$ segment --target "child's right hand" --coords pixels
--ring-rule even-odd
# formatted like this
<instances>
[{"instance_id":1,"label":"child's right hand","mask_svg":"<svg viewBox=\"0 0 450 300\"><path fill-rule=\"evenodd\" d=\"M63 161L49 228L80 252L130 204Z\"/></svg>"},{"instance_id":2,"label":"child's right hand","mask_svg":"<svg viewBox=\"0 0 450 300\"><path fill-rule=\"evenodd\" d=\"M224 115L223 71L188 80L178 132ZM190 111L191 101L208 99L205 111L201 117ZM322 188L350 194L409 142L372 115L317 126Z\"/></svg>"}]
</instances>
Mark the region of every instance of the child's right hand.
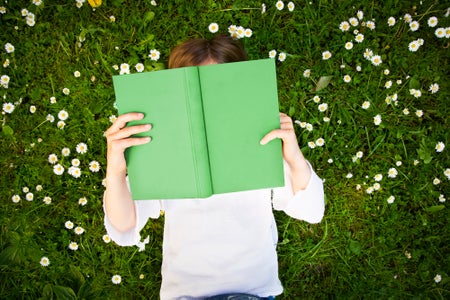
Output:
<instances>
[{"instance_id":1,"label":"child's right hand","mask_svg":"<svg viewBox=\"0 0 450 300\"><path fill-rule=\"evenodd\" d=\"M107 176L126 176L126 163L124 153L125 149L129 147L144 144L150 142L151 138L149 137L131 137L132 135L148 131L151 129L151 124L146 124L126 127L126 124L131 121L140 120L145 116L141 113L128 113L119 116L116 120L105 133L107 141Z\"/></svg>"}]
</instances>

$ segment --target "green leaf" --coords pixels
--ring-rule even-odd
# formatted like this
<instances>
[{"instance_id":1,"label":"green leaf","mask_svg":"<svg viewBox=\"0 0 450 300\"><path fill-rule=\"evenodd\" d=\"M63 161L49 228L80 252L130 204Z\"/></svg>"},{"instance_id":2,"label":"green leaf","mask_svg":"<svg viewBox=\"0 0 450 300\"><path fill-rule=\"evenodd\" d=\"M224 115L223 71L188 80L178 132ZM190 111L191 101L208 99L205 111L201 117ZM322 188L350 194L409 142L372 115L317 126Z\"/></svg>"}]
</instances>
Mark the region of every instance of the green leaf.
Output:
<instances>
[{"instance_id":1,"label":"green leaf","mask_svg":"<svg viewBox=\"0 0 450 300\"><path fill-rule=\"evenodd\" d=\"M425 208L425 211L428 212L435 212L443 210L446 207L443 205L436 205L429 207Z\"/></svg>"},{"instance_id":2,"label":"green leaf","mask_svg":"<svg viewBox=\"0 0 450 300\"><path fill-rule=\"evenodd\" d=\"M53 292L52 285L50 284L46 284L42 292L42 299L51 300L53 299Z\"/></svg>"},{"instance_id":3,"label":"green leaf","mask_svg":"<svg viewBox=\"0 0 450 300\"><path fill-rule=\"evenodd\" d=\"M356 255L360 255L361 251L361 245L358 241L352 240L351 239L349 246L350 251L354 254Z\"/></svg>"},{"instance_id":4,"label":"green leaf","mask_svg":"<svg viewBox=\"0 0 450 300\"><path fill-rule=\"evenodd\" d=\"M332 77L333 76L323 76L319 78L319 80L316 85L312 90L312 92L316 92L321 90L327 87L331 81Z\"/></svg>"},{"instance_id":5,"label":"green leaf","mask_svg":"<svg viewBox=\"0 0 450 300\"><path fill-rule=\"evenodd\" d=\"M5 136L13 136L14 132L14 131L10 126L6 125L5 124L2 128L2 130Z\"/></svg>"},{"instance_id":6,"label":"green leaf","mask_svg":"<svg viewBox=\"0 0 450 300\"><path fill-rule=\"evenodd\" d=\"M53 290L58 300L59 299L65 300L69 300L73 299L73 300L77 299L77 297L75 293L71 288L67 287L59 286L55 285L54 287L53 285Z\"/></svg>"},{"instance_id":7,"label":"green leaf","mask_svg":"<svg viewBox=\"0 0 450 300\"><path fill-rule=\"evenodd\" d=\"M420 82L414 77L413 76L410 80L409 84L409 88L412 89L420 89L421 85L420 87Z\"/></svg>"}]
</instances>

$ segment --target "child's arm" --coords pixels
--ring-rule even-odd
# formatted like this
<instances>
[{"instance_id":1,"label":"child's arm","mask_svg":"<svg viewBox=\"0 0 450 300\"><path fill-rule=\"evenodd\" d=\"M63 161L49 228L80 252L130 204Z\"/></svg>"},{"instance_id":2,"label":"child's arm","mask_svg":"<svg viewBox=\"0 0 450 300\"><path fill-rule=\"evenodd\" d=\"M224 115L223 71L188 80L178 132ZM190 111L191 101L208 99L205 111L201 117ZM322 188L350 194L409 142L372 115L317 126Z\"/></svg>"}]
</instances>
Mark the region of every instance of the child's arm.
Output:
<instances>
[{"instance_id":1,"label":"child's arm","mask_svg":"<svg viewBox=\"0 0 450 300\"><path fill-rule=\"evenodd\" d=\"M283 156L289 167L291 176L292 189L294 194L301 190L303 190L307 187L311 177L311 170L298 145L297 137L296 137L292 120L289 116L283 113L280 113L280 129L273 130L269 133L261 140L261 144L266 144L276 138L282 139L283 147Z\"/></svg>"},{"instance_id":2,"label":"child's arm","mask_svg":"<svg viewBox=\"0 0 450 300\"><path fill-rule=\"evenodd\" d=\"M106 213L112 225L118 230L124 232L136 227L136 216L135 205L131 197L126 181L126 163L124 155L125 149L131 146L141 145L150 141L150 138L133 138L129 136L150 130L150 124L126 127L127 122L134 120L139 120L143 118L143 114L139 113L129 113L119 116L112 126L106 131L107 145L107 159L106 182L106 188L104 201Z\"/></svg>"}]
</instances>

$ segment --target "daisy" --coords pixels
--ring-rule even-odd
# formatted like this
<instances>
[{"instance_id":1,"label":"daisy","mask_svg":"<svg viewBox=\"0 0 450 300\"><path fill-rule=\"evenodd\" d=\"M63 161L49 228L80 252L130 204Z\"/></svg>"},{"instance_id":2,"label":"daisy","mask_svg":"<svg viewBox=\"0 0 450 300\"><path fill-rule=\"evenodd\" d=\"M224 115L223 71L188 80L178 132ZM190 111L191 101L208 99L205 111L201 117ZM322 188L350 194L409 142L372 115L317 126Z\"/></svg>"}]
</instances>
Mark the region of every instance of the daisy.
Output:
<instances>
[{"instance_id":1,"label":"daisy","mask_svg":"<svg viewBox=\"0 0 450 300\"><path fill-rule=\"evenodd\" d=\"M70 155L70 151L71 152L69 148L65 147L61 150L62 155L66 157Z\"/></svg>"},{"instance_id":2,"label":"daisy","mask_svg":"<svg viewBox=\"0 0 450 300\"><path fill-rule=\"evenodd\" d=\"M322 54L322 56L323 60L327 60L331 58L332 56L331 52L329 51L324 51Z\"/></svg>"},{"instance_id":3,"label":"daisy","mask_svg":"<svg viewBox=\"0 0 450 300\"><path fill-rule=\"evenodd\" d=\"M383 177L383 175L381 174L377 174L374 176L374 180L377 182L381 181Z\"/></svg>"},{"instance_id":4,"label":"daisy","mask_svg":"<svg viewBox=\"0 0 450 300\"><path fill-rule=\"evenodd\" d=\"M64 169L65 170L63 166L59 164L56 164L53 168L53 172L57 175L61 175L64 173Z\"/></svg>"},{"instance_id":5,"label":"daisy","mask_svg":"<svg viewBox=\"0 0 450 300\"><path fill-rule=\"evenodd\" d=\"M110 239L109 235L105 234L102 238L105 243L110 243L111 241L111 237Z\"/></svg>"},{"instance_id":6,"label":"daisy","mask_svg":"<svg viewBox=\"0 0 450 300\"><path fill-rule=\"evenodd\" d=\"M362 151L358 151L356 154L356 157L360 159L363 157L363 152Z\"/></svg>"},{"instance_id":7,"label":"daisy","mask_svg":"<svg viewBox=\"0 0 450 300\"><path fill-rule=\"evenodd\" d=\"M394 178L398 175L398 171L394 168L390 168L388 171L388 177L390 178Z\"/></svg>"},{"instance_id":8,"label":"daisy","mask_svg":"<svg viewBox=\"0 0 450 300\"><path fill-rule=\"evenodd\" d=\"M410 14L405 14L404 17L404 19L406 23L410 23L412 20L412 18Z\"/></svg>"},{"instance_id":9,"label":"daisy","mask_svg":"<svg viewBox=\"0 0 450 300\"><path fill-rule=\"evenodd\" d=\"M245 29L244 34L245 37L250 38L252 35L252 30L250 28L246 28L248 29Z\"/></svg>"},{"instance_id":10,"label":"daisy","mask_svg":"<svg viewBox=\"0 0 450 300\"><path fill-rule=\"evenodd\" d=\"M349 19L350 24L353 26L358 26L359 24L359 22L357 18L352 17L352 18Z\"/></svg>"},{"instance_id":11,"label":"daisy","mask_svg":"<svg viewBox=\"0 0 450 300\"><path fill-rule=\"evenodd\" d=\"M444 175L450 180L450 168L448 168L444 171Z\"/></svg>"},{"instance_id":12,"label":"daisy","mask_svg":"<svg viewBox=\"0 0 450 300\"><path fill-rule=\"evenodd\" d=\"M3 66L4 68L8 67L10 65L10 61L8 58L4 61Z\"/></svg>"},{"instance_id":13,"label":"daisy","mask_svg":"<svg viewBox=\"0 0 450 300\"><path fill-rule=\"evenodd\" d=\"M446 199L444 195L442 194L440 194L439 198L439 202L443 203L446 202Z\"/></svg>"},{"instance_id":14,"label":"daisy","mask_svg":"<svg viewBox=\"0 0 450 300\"><path fill-rule=\"evenodd\" d=\"M30 109L30 113L35 113L36 112L36 108L33 104L31 107L30 105L29 111Z\"/></svg>"},{"instance_id":15,"label":"daisy","mask_svg":"<svg viewBox=\"0 0 450 300\"><path fill-rule=\"evenodd\" d=\"M140 73L144 71L144 65L141 63L137 63L135 66L136 71Z\"/></svg>"},{"instance_id":16,"label":"daisy","mask_svg":"<svg viewBox=\"0 0 450 300\"><path fill-rule=\"evenodd\" d=\"M75 234L79 235L83 234L85 230L81 227L79 226L77 226L74 230Z\"/></svg>"},{"instance_id":17,"label":"daisy","mask_svg":"<svg viewBox=\"0 0 450 300\"><path fill-rule=\"evenodd\" d=\"M284 2L280 0L281 1L277 1L276 3L276 7L278 10L282 10L284 7Z\"/></svg>"},{"instance_id":18,"label":"daisy","mask_svg":"<svg viewBox=\"0 0 450 300\"><path fill-rule=\"evenodd\" d=\"M439 274L438 274L434 277L434 281L437 283L438 283L442 280L442 276Z\"/></svg>"},{"instance_id":19,"label":"daisy","mask_svg":"<svg viewBox=\"0 0 450 300\"><path fill-rule=\"evenodd\" d=\"M415 113L418 118L419 116L419 118L423 116L423 111L421 110L416 110L416 113Z\"/></svg>"},{"instance_id":20,"label":"daisy","mask_svg":"<svg viewBox=\"0 0 450 300\"><path fill-rule=\"evenodd\" d=\"M83 154L87 152L87 145L84 143L79 143L76 147L76 152L80 154Z\"/></svg>"},{"instance_id":21,"label":"daisy","mask_svg":"<svg viewBox=\"0 0 450 300\"><path fill-rule=\"evenodd\" d=\"M347 83L349 83L351 80L351 76L347 75L346 74L343 78L343 80Z\"/></svg>"},{"instance_id":22,"label":"daisy","mask_svg":"<svg viewBox=\"0 0 450 300\"><path fill-rule=\"evenodd\" d=\"M219 29L219 27L217 23L211 23L208 27L209 31L212 33L216 33Z\"/></svg>"},{"instance_id":23,"label":"daisy","mask_svg":"<svg viewBox=\"0 0 450 300\"><path fill-rule=\"evenodd\" d=\"M70 93L70 89L69 89L65 87L66 88L63 88L62 92L64 93L62 94L69 95Z\"/></svg>"},{"instance_id":24,"label":"daisy","mask_svg":"<svg viewBox=\"0 0 450 300\"><path fill-rule=\"evenodd\" d=\"M439 90L439 85L436 83L434 83L430 85L429 90L432 94L437 93Z\"/></svg>"},{"instance_id":25,"label":"daisy","mask_svg":"<svg viewBox=\"0 0 450 300\"><path fill-rule=\"evenodd\" d=\"M328 107L327 103L323 103L318 106L318 110L321 112L325 112L328 108Z\"/></svg>"},{"instance_id":26,"label":"daisy","mask_svg":"<svg viewBox=\"0 0 450 300\"><path fill-rule=\"evenodd\" d=\"M437 28L435 31L435 33L436 37L441 38L445 37L446 35L445 29L441 27L442 28Z\"/></svg>"},{"instance_id":27,"label":"daisy","mask_svg":"<svg viewBox=\"0 0 450 300\"><path fill-rule=\"evenodd\" d=\"M436 152L442 152L445 148L445 144L442 142L438 142L435 147Z\"/></svg>"},{"instance_id":28,"label":"daisy","mask_svg":"<svg viewBox=\"0 0 450 300\"><path fill-rule=\"evenodd\" d=\"M374 188L373 187L369 187L366 189L366 193L368 194L372 194L374 192Z\"/></svg>"},{"instance_id":29,"label":"daisy","mask_svg":"<svg viewBox=\"0 0 450 300\"><path fill-rule=\"evenodd\" d=\"M79 199L78 203L79 205L84 206L87 204L87 200L86 197L83 197Z\"/></svg>"},{"instance_id":30,"label":"daisy","mask_svg":"<svg viewBox=\"0 0 450 300\"><path fill-rule=\"evenodd\" d=\"M71 166L68 170L68 173L74 177L75 178L79 178L81 175L81 169L78 167Z\"/></svg>"},{"instance_id":31,"label":"daisy","mask_svg":"<svg viewBox=\"0 0 450 300\"><path fill-rule=\"evenodd\" d=\"M58 113L58 118L63 121L67 119L69 116L70 115L66 112L68 111L62 110Z\"/></svg>"},{"instance_id":32,"label":"daisy","mask_svg":"<svg viewBox=\"0 0 450 300\"><path fill-rule=\"evenodd\" d=\"M381 64L382 62L382 60L380 56L378 55L374 55L373 57L372 55L371 61L373 65L377 66Z\"/></svg>"},{"instance_id":33,"label":"daisy","mask_svg":"<svg viewBox=\"0 0 450 300\"><path fill-rule=\"evenodd\" d=\"M391 82L390 80L386 82L384 86L385 86L386 90L387 89L391 88L392 84L392 80Z\"/></svg>"},{"instance_id":34,"label":"daisy","mask_svg":"<svg viewBox=\"0 0 450 300\"><path fill-rule=\"evenodd\" d=\"M65 223L65 227L70 230L73 229L74 225L73 222L69 221L66 221Z\"/></svg>"},{"instance_id":35,"label":"daisy","mask_svg":"<svg viewBox=\"0 0 450 300\"><path fill-rule=\"evenodd\" d=\"M369 60L373 57L373 51L370 49L366 48L363 55L364 57L365 58Z\"/></svg>"},{"instance_id":36,"label":"daisy","mask_svg":"<svg viewBox=\"0 0 450 300\"><path fill-rule=\"evenodd\" d=\"M434 16L433 16L429 18L427 22L429 27L433 27L437 26L438 22L438 19Z\"/></svg>"},{"instance_id":37,"label":"daisy","mask_svg":"<svg viewBox=\"0 0 450 300\"><path fill-rule=\"evenodd\" d=\"M52 201L51 197L47 196L45 198L44 196L43 202L48 205L51 204L51 199Z\"/></svg>"},{"instance_id":38,"label":"daisy","mask_svg":"<svg viewBox=\"0 0 450 300\"><path fill-rule=\"evenodd\" d=\"M80 165L80 160L76 158L73 158L71 162L72 166L77 167Z\"/></svg>"},{"instance_id":39,"label":"daisy","mask_svg":"<svg viewBox=\"0 0 450 300\"><path fill-rule=\"evenodd\" d=\"M319 103L321 99L320 97L316 95L316 96L313 97L313 101L316 103Z\"/></svg>"},{"instance_id":40,"label":"daisy","mask_svg":"<svg viewBox=\"0 0 450 300\"><path fill-rule=\"evenodd\" d=\"M316 146L315 142L312 141L308 142L308 144L309 148L314 149Z\"/></svg>"},{"instance_id":41,"label":"daisy","mask_svg":"<svg viewBox=\"0 0 450 300\"><path fill-rule=\"evenodd\" d=\"M115 16L113 15L109 16L110 23L111 22L115 22L116 20Z\"/></svg>"},{"instance_id":42,"label":"daisy","mask_svg":"<svg viewBox=\"0 0 450 300\"><path fill-rule=\"evenodd\" d=\"M291 12L294 11L295 7L295 4L293 2L289 2L287 6L289 11Z\"/></svg>"},{"instance_id":43,"label":"daisy","mask_svg":"<svg viewBox=\"0 0 450 300\"><path fill-rule=\"evenodd\" d=\"M311 132L312 130L313 132L313 125L309 123L306 123L305 127L307 131Z\"/></svg>"},{"instance_id":44,"label":"daisy","mask_svg":"<svg viewBox=\"0 0 450 300\"><path fill-rule=\"evenodd\" d=\"M361 43L364 39L364 35L360 33L355 36L355 41L359 43Z\"/></svg>"},{"instance_id":45,"label":"daisy","mask_svg":"<svg viewBox=\"0 0 450 300\"><path fill-rule=\"evenodd\" d=\"M311 74L311 70L310 69L306 69L303 73L303 75L305 78L309 78Z\"/></svg>"},{"instance_id":46,"label":"daisy","mask_svg":"<svg viewBox=\"0 0 450 300\"><path fill-rule=\"evenodd\" d=\"M391 16L392 17L389 17L387 22L390 27L394 26L396 22L395 18Z\"/></svg>"},{"instance_id":47,"label":"daisy","mask_svg":"<svg viewBox=\"0 0 450 300\"><path fill-rule=\"evenodd\" d=\"M364 15L363 11L359 10L357 13L357 16L359 20L362 20L364 16Z\"/></svg>"},{"instance_id":48,"label":"daisy","mask_svg":"<svg viewBox=\"0 0 450 300\"><path fill-rule=\"evenodd\" d=\"M30 192L28 192L25 197L26 200L29 201L33 201L34 197L34 194Z\"/></svg>"},{"instance_id":49,"label":"daisy","mask_svg":"<svg viewBox=\"0 0 450 300\"><path fill-rule=\"evenodd\" d=\"M57 128L61 129L60 130L64 129L65 126L65 122L61 120L57 122Z\"/></svg>"},{"instance_id":50,"label":"daisy","mask_svg":"<svg viewBox=\"0 0 450 300\"><path fill-rule=\"evenodd\" d=\"M111 115L109 118L110 123L114 123L117 119L117 116L115 115Z\"/></svg>"},{"instance_id":51,"label":"daisy","mask_svg":"<svg viewBox=\"0 0 450 300\"><path fill-rule=\"evenodd\" d=\"M41 266L46 267L50 264L50 262L48 258L46 257L42 257L40 260L40 262Z\"/></svg>"},{"instance_id":52,"label":"daisy","mask_svg":"<svg viewBox=\"0 0 450 300\"><path fill-rule=\"evenodd\" d=\"M395 199L395 196L390 195L392 196L388 197L387 202L390 204L394 203Z\"/></svg>"},{"instance_id":53,"label":"daisy","mask_svg":"<svg viewBox=\"0 0 450 300\"><path fill-rule=\"evenodd\" d=\"M120 66L120 71L119 73L120 75L125 74L130 74L130 68L128 64L126 63L122 63Z\"/></svg>"},{"instance_id":54,"label":"daisy","mask_svg":"<svg viewBox=\"0 0 450 300\"><path fill-rule=\"evenodd\" d=\"M345 49L350 50L353 48L353 43L350 41L349 43L348 41L345 45Z\"/></svg>"},{"instance_id":55,"label":"daisy","mask_svg":"<svg viewBox=\"0 0 450 300\"><path fill-rule=\"evenodd\" d=\"M94 172L98 172L100 169L100 164L96 161L92 161L89 163L89 167L90 171Z\"/></svg>"},{"instance_id":56,"label":"daisy","mask_svg":"<svg viewBox=\"0 0 450 300\"><path fill-rule=\"evenodd\" d=\"M322 147L325 143L324 139L322 138L320 138L315 141L316 146Z\"/></svg>"},{"instance_id":57,"label":"daisy","mask_svg":"<svg viewBox=\"0 0 450 300\"><path fill-rule=\"evenodd\" d=\"M74 73L74 77L79 78L81 75L82 74L78 71L75 71Z\"/></svg>"},{"instance_id":58,"label":"daisy","mask_svg":"<svg viewBox=\"0 0 450 300\"><path fill-rule=\"evenodd\" d=\"M151 0L150 3L152 6L157 6L157 4L155 0Z\"/></svg>"},{"instance_id":59,"label":"daisy","mask_svg":"<svg viewBox=\"0 0 450 300\"><path fill-rule=\"evenodd\" d=\"M286 57L286 53L282 52L280 54L279 52L278 59L281 63L282 62L285 61Z\"/></svg>"},{"instance_id":60,"label":"daisy","mask_svg":"<svg viewBox=\"0 0 450 300\"><path fill-rule=\"evenodd\" d=\"M245 35L245 28L241 26L237 26L236 29L236 30L233 36L234 38L238 38L239 39L244 37Z\"/></svg>"},{"instance_id":61,"label":"daisy","mask_svg":"<svg viewBox=\"0 0 450 300\"><path fill-rule=\"evenodd\" d=\"M17 203L20 202L21 199L19 195L15 194L17 195L13 195L11 198L11 199L13 203Z\"/></svg>"},{"instance_id":62,"label":"daisy","mask_svg":"<svg viewBox=\"0 0 450 300\"><path fill-rule=\"evenodd\" d=\"M356 71L361 72L362 69L360 65L356 66Z\"/></svg>"},{"instance_id":63,"label":"daisy","mask_svg":"<svg viewBox=\"0 0 450 300\"><path fill-rule=\"evenodd\" d=\"M2 75L0 78L0 83L4 88L8 88L8 85L10 81L10 77L7 75Z\"/></svg>"},{"instance_id":64,"label":"daisy","mask_svg":"<svg viewBox=\"0 0 450 300\"><path fill-rule=\"evenodd\" d=\"M366 25L370 30L374 30L376 27L375 23L372 21L368 21L367 20Z\"/></svg>"},{"instance_id":65,"label":"daisy","mask_svg":"<svg viewBox=\"0 0 450 300\"><path fill-rule=\"evenodd\" d=\"M441 182L438 178L434 178L433 181L433 185L437 185L441 183Z\"/></svg>"},{"instance_id":66,"label":"daisy","mask_svg":"<svg viewBox=\"0 0 450 300\"><path fill-rule=\"evenodd\" d=\"M380 190L381 186L379 183L374 183L374 185L372 186L375 191L376 191Z\"/></svg>"},{"instance_id":67,"label":"daisy","mask_svg":"<svg viewBox=\"0 0 450 300\"><path fill-rule=\"evenodd\" d=\"M346 21L344 21L340 23L339 28L342 32L348 31L350 28L350 24Z\"/></svg>"},{"instance_id":68,"label":"daisy","mask_svg":"<svg viewBox=\"0 0 450 300\"><path fill-rule=\"evenodd\" d=\"M50 104L55 104L56 102L56 97L52 96L49 100L50 100Z\"/></svg>"},{"instance_id":69,"label":"daisy","mask_svg":"<svg viewBox=\"0 0 450 300\"><path fill-rule=\"evenodd\" d=\"M348 173L346 176L347 179L349 179L353 177L353 174L352 173Z\"/></svg>"},{"instance_id":70,"label":"daisy","mask_svg":"<svg viewBox=\"0 0 450 300\"><path fill-rule=\"evenodd\" d=\"M3 110L6 114L7 113L11 114L14 110L15 106L11 103L4 103L3 106Z\"/></svg>"},{"instance_id":71,"label":"daisy","mask_svg":"<svg viewBox=\"0 0 450 300\"><path fill-rule=\"evenodd\" d=\"M389 69L385 69L383 72L385 76L386 74L386 76L390 74L390 70Z\"/></svg>"},{"instance_id":72,"label":"daisy","mask_svg":"<svg viewBox=\"0 0 450 300\"><path fill-rule=\"evenodd\" d=\"M381 124L382 120L381 115L379 114L377 115L373 118L374 120L374 124L377 125L377 126Z\"/></svg>"},{"instance_id":73,"label":"daisy","mask_svg":"<svg viewBox=\"0 0 450 300\"><path fill-rule=\"evenodd\" d=\"M111 277L113 278L111 279L113 284L120 284L121 282L121 276L119 275L115 275Z\"/></svg>"},{"instance_id":74,"label":"daisy","mask_svg":"<svg viewBox=\"0 0 450 300\"><path fill-rule=\"evenodd\" d=\"M15 47L10 43L6 43L4 47L6 52L9 53L11 53L15 51Z\"/></svg>"},{"instance_id":75,"label":"daisy","mask_svg":"<svg viewBox=\"0 0 450 300\"><path fill-rule=\"evenodd\" d=\"M413 21L409 23L409 24L411 31L417 31L419 28L419 23L417 21Z\"/></svg>"},{"instance_id":76,"label":"daisy","mask_svg":"<svg viewBox=\"0 0 450 300\"><path fill-rule=\"evenodd\" d=\"M58 161L58 156L57 158L56 154L50 154L48 158L49 163L54 164Z\"/></svg>"},{"instance_id":77,"label":"daisy","mask_svg":"<svg viewBox=\"0 0 450 300\"><path fill-rule=\"evenodd\" d=\"M156 61L160 58L160 52L158 50L154 49L153 48L150 52L149 56L151 60Z\"/></svg>"},{"instance_id":78,"label":"daisy","mask_svg":"<svg viewBox=\"0 0 450 300\"><path fill-rule=\"evenodd\" d=\"M444 30L445 32L445 36L446 38L450 38L450 27L446 27Z\"/></svg>"},{"instance_id":79,"label":"daisy","mask_svg":"<svg viewBox=\"0 0 450 300\"><path fill-rule=\"evenodd\" d=\"M414 52L415 52L419 49L419 45L417 41L416 40L411 42L410 42L408 47L409 51Z\"/></svg>"},{"instance_id":80,"label":"daisy","mask_svg":"<svg viewBox=\"0 0 450 300\"><path fill-rule=\"evenodd\" d=\"M75 242L70 242L69 247L69 249L74 251L78 250L78 244Z\"/></svg>"},{"instance_id":81,"label":"daisy","mask_svg":"<svg viewBox=\"0 0 450 300\"><path fill-rule=\"evenodd\" d=\"M262 3L261 8L261 14L264 14L266 11L266 7L265 3Z\"/></svg>"},{"instance_id":82,"label":"daisy","mask_svg":"<svg viewBox=\"0 0 450 300\"><path fill-rule=\"evenodd\" d=\"M275 58L275 57L277 53L277 51L276 50L273 50L269 51L269 58Z\"/></svg>"}]
</instances>

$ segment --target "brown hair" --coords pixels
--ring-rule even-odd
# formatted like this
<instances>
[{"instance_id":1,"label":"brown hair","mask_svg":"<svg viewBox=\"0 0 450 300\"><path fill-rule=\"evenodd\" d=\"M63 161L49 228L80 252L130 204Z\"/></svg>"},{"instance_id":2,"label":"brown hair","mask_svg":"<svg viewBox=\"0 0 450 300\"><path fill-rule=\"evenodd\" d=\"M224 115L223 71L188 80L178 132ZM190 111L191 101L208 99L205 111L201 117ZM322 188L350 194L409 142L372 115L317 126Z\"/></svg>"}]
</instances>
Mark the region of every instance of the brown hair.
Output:
<instances>
[{"instance_id":1,"label":"brown hair","mask_svg":"<svg viewBox=\"0 0 450 300\"><path fill-rule=\"evenodd\" d=\"M248 58L244 48L240 42L227 35L218 35L210 39L199 38L186 41L174 48L169 56L168 69L175 68L199 65L209 60L212 60L218 63L223 63L243 61L247 60Z\"/></svg>"}]
</instances>

